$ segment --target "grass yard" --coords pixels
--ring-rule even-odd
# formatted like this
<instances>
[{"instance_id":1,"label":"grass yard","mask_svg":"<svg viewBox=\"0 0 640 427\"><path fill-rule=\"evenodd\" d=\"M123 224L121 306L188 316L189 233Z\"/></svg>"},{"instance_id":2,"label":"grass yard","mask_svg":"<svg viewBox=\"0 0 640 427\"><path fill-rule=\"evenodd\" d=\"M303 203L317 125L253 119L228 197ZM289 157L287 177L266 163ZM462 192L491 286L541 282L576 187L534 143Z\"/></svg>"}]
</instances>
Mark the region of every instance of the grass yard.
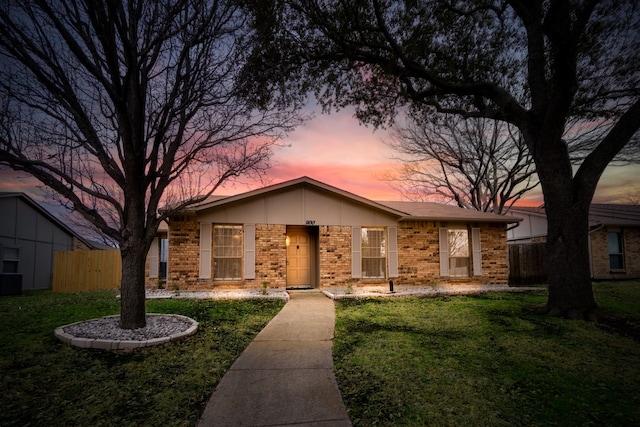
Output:
<instances>
[{"instance_id":1,"label":"grass yard","mask_svg":"<svg viewBox=\"0 0 640 427\"><path fill-rule=\"evenodd\" d=\"M80 349L63 344L52 335L56 327L74 322L119 313L119 304L113 292L73 294L55 294L43 291L28 293L24 296L0 298L0 426L41 426L50 425L83 426L143 425L148 426L194 426L221 377L254 337L281 308L285 302L280 300L248 300L226 301L198 300L154 300L147 303L147 312L183 314L200 322L198 334L177 342L123 354Z\"/></svg>"},{"instance_id":2,"label":"grass yard","mask_svg":"<svg viewBox=\"0 0 640 427\"><path fill-rule=\"evenodd\" d=\"M516 294L501 293L469 297L345 300L338 303L334 358L337 377L353 426L393 425L476 426L615 426L640 425L640 342L589 322L564 320L535 314L547 299L544 293ZM594 283L594 290L601 307L612 314L630 319L637 324L640 319L640 281Z\"/></svg>"}]
</instances>

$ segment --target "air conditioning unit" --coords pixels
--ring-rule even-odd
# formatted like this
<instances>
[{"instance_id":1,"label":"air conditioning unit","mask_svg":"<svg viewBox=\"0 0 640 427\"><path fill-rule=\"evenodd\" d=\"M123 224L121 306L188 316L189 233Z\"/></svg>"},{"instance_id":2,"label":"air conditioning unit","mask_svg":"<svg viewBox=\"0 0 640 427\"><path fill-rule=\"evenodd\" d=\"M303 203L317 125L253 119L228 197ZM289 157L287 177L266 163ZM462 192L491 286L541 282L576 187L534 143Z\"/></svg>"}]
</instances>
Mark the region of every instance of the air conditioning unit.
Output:
<instances>
[{"instance_id":1,"label":"air conditioning unit","mask_svg":"<svg viewBox=\"0 0 640 427\"><path fill-rule=\"evenodd\" d=\"M15 295L22 295L22 274L18 273L0 273L0 296Z\"/></svg>"}]
</instances>

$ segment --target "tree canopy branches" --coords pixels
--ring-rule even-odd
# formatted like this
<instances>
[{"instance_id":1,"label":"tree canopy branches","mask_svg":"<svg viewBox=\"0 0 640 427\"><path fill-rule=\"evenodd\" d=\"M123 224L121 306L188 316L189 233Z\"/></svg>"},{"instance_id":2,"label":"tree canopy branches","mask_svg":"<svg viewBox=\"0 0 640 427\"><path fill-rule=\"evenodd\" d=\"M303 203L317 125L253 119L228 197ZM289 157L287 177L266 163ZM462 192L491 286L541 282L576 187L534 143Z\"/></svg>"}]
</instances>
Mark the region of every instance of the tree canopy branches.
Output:
<instances>
[{"instance_id":1,"label":"tree canopy branches","mask_svg":"<svg viewBox=\"0 0 640 427\"><path fill-rule=\"evenodd\" d=\"M408 125L396 127L388 144L399 153L402 166L394 180L404 195L411 199L434 199L455 202L458 206L485 212L504 213L527 192L538 185L534 165L519 132L512 125L487 119L463 119L452 116L437 116L420 122L412 121Z\"/></svg>"},{"instance_id":2,"label":"tree canopy branches","mask_svg":"<svg viewBox=\"0 0 640 427\"><path fill-rule=\"evenodd\" d=\"M253 4L255 21L269 43L258 57L273 70L272 82L292 81L302 94L311 89L326 109L355 105L360 121L378 126L390 125L400 110L408 107L415 119L436 112L471 118L497 119L517 126L534 162L544 195L548 224L549 306L565 313L574 310L589 314L597 307L591 290L588 253L588 210L600 176L606 168L636 136L640 125L640 7L635 0L549 0L411 1L377 0L357 1L275 0ZM596 140L591 140L576 157L569 148L569 126L581 122L587 130L595 123L601 127ZM290 52L285 62L275 52L281 48Z\"/></svg>"},{"instance_id":3,"label":"tree canopy branches","mask_svg":"<svg viewBox=\"0 0 640 427\"><path fill-rule=\"evenodd\" d=\"M269 163L271 149L282 135L301 122L296 103L287 101L285 92L264 89L258 101L242 77L255 44L249 17L239 1L181 0L45 0L23 1L7 0L0 7L0 164L32 175L72 204L76 212L120 245L123 264L121 322L129 328L144 326L144 260L160 223L175 211L207 198L224 182L242 176L261 177ZM161 204L168 207L159 212Z\"/></svg>"}]
</instances>

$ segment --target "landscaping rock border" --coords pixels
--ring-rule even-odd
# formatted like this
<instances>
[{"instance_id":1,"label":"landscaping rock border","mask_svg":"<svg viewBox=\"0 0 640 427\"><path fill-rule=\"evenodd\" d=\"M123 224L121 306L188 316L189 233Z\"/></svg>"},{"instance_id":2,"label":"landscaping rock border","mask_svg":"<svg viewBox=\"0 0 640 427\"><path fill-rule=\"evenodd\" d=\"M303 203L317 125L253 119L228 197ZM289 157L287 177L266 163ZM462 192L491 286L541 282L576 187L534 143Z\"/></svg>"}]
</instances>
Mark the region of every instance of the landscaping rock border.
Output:
<instances>
[{"instance_id":1,"label":"landscaping rock border","mask_svg":"<svg viewBox=\"0 0 640 427\"><path fill-rule=\"evenodd\" d=\"M173 314L159 314L147 313L147 327L134 330L123 330L118 327L119 315L108 316L101 318L78 322L59 327L55 330L54 335L63 342L79 348L89 348L115 351L149 347L181 339L196 333L199 323L189 317Z\"/></svg>"}]
</instances>

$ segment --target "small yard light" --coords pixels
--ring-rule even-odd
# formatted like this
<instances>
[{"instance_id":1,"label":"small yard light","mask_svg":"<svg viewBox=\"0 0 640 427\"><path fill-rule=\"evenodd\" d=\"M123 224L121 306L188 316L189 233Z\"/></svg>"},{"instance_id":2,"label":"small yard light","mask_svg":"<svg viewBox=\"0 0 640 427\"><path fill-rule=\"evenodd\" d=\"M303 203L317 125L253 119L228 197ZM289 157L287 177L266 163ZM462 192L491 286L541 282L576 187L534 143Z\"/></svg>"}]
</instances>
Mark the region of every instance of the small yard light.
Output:
<instances>
[{"instance_id":1,"label":"small yard light","mask_svg":"<svg viewBox=\"0 0 640 427\"><path fill-rule=\"evenodd\" d=\"M389 285L390 293L394 293L394 284L393 280L389 280Z\"/></svg>"}]
</instances>

